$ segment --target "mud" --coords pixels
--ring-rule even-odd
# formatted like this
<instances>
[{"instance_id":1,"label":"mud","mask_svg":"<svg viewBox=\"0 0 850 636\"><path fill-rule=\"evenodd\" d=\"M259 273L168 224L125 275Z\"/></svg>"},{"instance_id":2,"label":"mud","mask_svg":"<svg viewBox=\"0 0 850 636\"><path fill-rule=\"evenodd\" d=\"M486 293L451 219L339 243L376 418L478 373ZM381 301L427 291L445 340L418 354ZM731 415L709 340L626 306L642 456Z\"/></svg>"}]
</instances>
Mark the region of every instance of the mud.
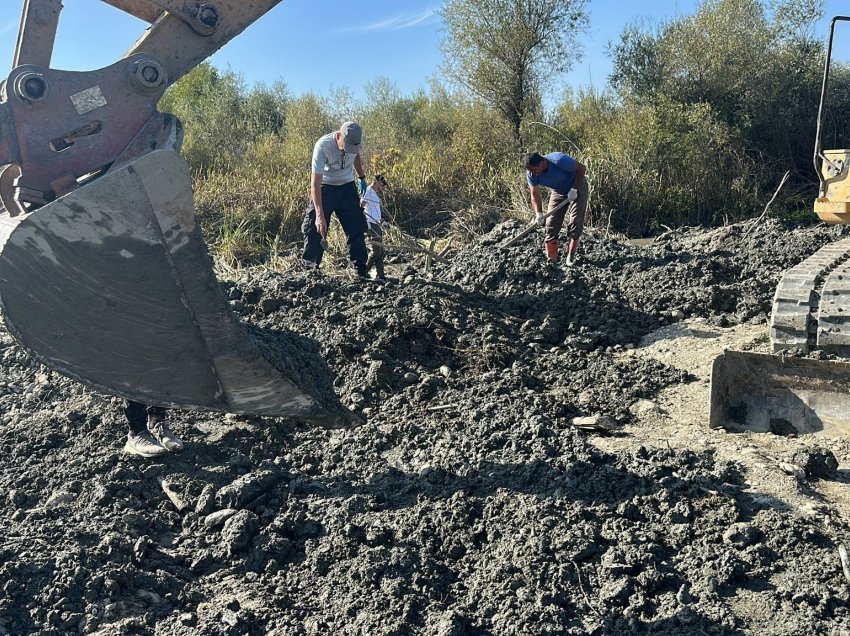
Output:
<instances>
[{"instance_id":1,"label":"mud","mask_svg":"<svg viewBox=\"0 0 850 636\"><path fill-rule=\"evenodd\" d=\"M187 441L186 451L155 462L124 456L120 404L40 367L4 333L0 342L0 448L5 466L0 476L0 634L646 634L850 634L849 587L836 552L848 529L846 518L801 516L752 487L738 461L710 448L691 450L667 444L601 449L594 436L571 427L572 417L601 414L632 428L661 392L695 379L691 371L630 353L658 329L691 318L709 325L764 324L780 272L842 234L827 227L791 228L769 220L746 235L748 225L671 233L645 249L588 233L578 268L549 266L535 236L507 250L499 246L520 227L503 224L426 276L411 267L396 269L393 284L356 283L328 275L263 273L224 283L233 306L269 353L328 407L349 409L360 426L332 431L298 422L189 412L172 413L173 428ZM850 448L831 446L839 465L847 463ZM705 427L696 416L681 427Z\"/></svg>"}]
</instances>

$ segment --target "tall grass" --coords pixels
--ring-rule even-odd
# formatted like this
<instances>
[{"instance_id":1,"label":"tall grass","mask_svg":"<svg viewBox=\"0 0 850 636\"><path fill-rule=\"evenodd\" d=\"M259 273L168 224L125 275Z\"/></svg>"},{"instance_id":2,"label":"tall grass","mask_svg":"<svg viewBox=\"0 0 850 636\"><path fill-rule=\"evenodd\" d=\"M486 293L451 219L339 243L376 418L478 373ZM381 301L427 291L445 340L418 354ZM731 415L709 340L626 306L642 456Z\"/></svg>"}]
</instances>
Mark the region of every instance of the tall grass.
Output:
<instances>
[{"instance_id":1,"label":"tall grass","mask_svg":"<svg viewBox=\"0 0 850 636\"><path fill-rule=\"evenodd\" d=\"M228 268L256 265L287 267L300 252L302 217L308 202L311 154L315 141L347 119L360 121L365 131L362 161L368 175L383 174L391 185L383 196L386 215L404 231L425 238L453 238L458 245L506 218L530 219L528 192L520 160L525 151L565 151L586 164L591 188L587 222L634 235L648 234L664 226L719 223L759 212L775 188L779 160L752 150L747 138L707 103L684 104L662 96L651 103L594 90L565 94L557 108L541 120L522 123L523 147L516 147L511 129L497 113L474 101L454 95L438 85L405 97L384 79L367 86L367 99L358 104L345 91L329 96L310 94L294 97L283 86L246 88L239 77L203 64L170 89L159 108L179 115L186 129L184 152L192 167L197 208L205 236L217 261ZM814 194L811 176L799 179L792 194L773 209L807 207Z\"/></svg>"}]
</instances>

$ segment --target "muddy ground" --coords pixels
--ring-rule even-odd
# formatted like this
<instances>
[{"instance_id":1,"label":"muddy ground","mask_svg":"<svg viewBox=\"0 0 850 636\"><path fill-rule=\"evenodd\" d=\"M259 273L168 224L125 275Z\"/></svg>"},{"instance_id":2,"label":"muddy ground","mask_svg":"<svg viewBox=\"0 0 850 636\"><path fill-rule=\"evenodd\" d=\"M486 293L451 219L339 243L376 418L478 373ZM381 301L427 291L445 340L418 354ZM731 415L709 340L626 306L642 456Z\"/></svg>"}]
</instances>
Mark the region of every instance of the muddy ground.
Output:
<instances>
[{"instance_id":1,"label":"muddy ground","mask_svg":"<svg viewBox=\"0 0 850 636\"><path fill-rule=\"evenodd\" d=\"M641 249L590 231L577 268L549 266L535 236L506 251L500 244L521 229L505 223L426 275L411 266L394 265L395 282L385 285L303 273L262 273L225 283L232 305L273 358L298 353L289 371L330 409L349 408L360 426L333 431L290 421L187 412L173 413L173 427L188 443L185 451L157 462L124 456L120 403L40 367L6 334L0 334L0 502L0 634L424 634L441 636L531 634L850 634L850 585L842 572L837 546L848 543L850 441L824 436L735 435L706 429L709 360L725 346L764 348L772 294L780 273L843 232L822 226L799 228L768 220L760 225L674 232ZM787 465L801 449L830 449L840 464L828 479L789 474ZM574 416L608 415L619 429L608 435L575 429Z\"/></svg>"}]
</instances>

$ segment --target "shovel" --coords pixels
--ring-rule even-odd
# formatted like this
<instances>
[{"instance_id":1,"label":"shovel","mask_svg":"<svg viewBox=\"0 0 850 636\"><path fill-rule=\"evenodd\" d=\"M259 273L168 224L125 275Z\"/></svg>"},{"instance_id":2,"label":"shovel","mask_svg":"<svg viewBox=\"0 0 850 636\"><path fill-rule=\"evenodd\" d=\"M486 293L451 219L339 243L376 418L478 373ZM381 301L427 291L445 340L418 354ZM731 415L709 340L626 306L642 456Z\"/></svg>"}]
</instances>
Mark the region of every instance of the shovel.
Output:
<instances>
[{"instance_id":1,"label":"shovel","mask_svg":"<svg viewBox=\"0 0 850 636\"><path fill-rule=\"evenodd\" d=\"M504 246L506 248L512 246L530 234L538 227L538 223L534 221L525 229L507 242ZM568 213L571 213L575 208L575 202L570 202L566 199L544 215L544 220L548 218L560 210L569 203Z\"/></svg>"}]
</instances>

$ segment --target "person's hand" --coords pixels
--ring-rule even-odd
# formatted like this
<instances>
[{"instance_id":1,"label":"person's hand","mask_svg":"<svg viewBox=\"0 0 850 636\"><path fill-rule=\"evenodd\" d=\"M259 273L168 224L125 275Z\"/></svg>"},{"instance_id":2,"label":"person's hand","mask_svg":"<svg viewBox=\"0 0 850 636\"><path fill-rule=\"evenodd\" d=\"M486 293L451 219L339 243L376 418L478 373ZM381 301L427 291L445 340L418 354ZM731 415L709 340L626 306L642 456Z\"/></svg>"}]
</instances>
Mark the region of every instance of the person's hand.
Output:
<instances>
[{"instance_id":1,"label":"person's hand","mask_svg":"<svg viewBox=\"0 0 850 636\"><path fill-rule=\"evenodd\" d=\"M578 195L578 193L576 189L575 188L571 188L567 195L567 197L568 201L573 202L577 199Z\"/></svg>"},{"instance_id":2,"label":"person's hand","mask_svg":"<svg viewBox=\"0 0 850 636\"><path fill-rule=\"evenodd\" d=\"M542 212L539 212L535 213L535 222L537 225L541 226L545 225L546 215Z\"/></svg>"},{"instance_id":3,"label":"person's hand","mask_svg":"<svg viewBox=\"0 0 850 636\"><path fill-rule=\"evenodd\" d=\"M367 184L365 179L360 179L359 178L358 183L359 194L361 197L365 195L367 188Z\"/></svg>"},{"instance_id":4,"label":"person's hand","mask_svg":"<svg viewBox=\"0 0 850 636\"><path fill-rule=\"evenodd\" d=\"M315 223L316 230L322 238L326 237L328 229L323 213L317 211Z\"/></svg>"}]
</instances>

